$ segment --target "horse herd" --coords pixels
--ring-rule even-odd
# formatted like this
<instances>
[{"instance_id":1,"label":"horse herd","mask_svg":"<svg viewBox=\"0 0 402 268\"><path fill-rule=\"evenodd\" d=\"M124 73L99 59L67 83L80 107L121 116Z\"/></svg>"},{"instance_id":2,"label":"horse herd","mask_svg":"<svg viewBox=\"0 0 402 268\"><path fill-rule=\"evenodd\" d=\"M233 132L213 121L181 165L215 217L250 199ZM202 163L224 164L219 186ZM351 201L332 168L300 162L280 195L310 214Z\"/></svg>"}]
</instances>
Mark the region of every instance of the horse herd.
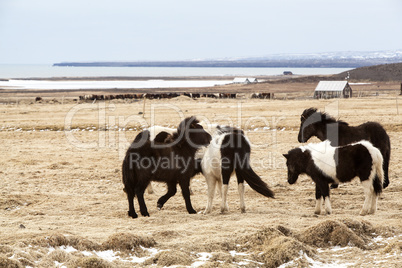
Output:
<instances>
[{"instance_id":1,"label":"horse herd","mask_svg":"<svg viewBox=\"0 0 402 268\"><path fill-rule=\"evenodd\" d=\"M149 216L143 195L152 180L167 183L167 193L158 199L157 206L160 210L171 196L176 195L178 183L181 188L187 211L191 214L197 213L191 205L190 193L190 179L201 172L206 179L208 191L208 199L204 215L211 212L216 186L222 198L220 209L222 213L228 211L227 196L230 177L235 173L237 178L241 213L246 211L244 200L244 180L254 190L267 197L274 198L274 194L263 180L255 173L250 165L250 156L251 148L249 140L243 131L235 127L205 124L193 116L187 118L180 123L177 129L155 126L141 132L136 137L128 149L122 165L123 182L129 205L128 215L133 218L138 217L134 207L134 197L137 197L142 216ZM359 178L364 189L365 199L360 215L375 214L378 196L389 184L388 171L391 150L389 137L380 123L370 122L354 127L310 107L302 112L298 141L304 143L314 136L320 139L321 143L312 143L292 149L285 154L289 184L295 183L300 174L307 174L315 183L316 208L315 213L320 214L323 201L326 215L332 213L329 184L335 189L339 183L351 181L355 176Z\"/></svg>"},{"instance_id":2,"label":"horse herd","mask_svg":"<svg viewBox=\"0 0 402 268\"><path fill-rule=\"evenodd\" d=\"M170 99L175 98L181 96L185 96L194 99L203 98L228 99L244 98L246 94L242 93L192 93L186 92L182 93L176 92L178 93L148 93L128 94L106 95L100 95L96 94L79 96L79 99L83 101L103 100L126 99ZM274 93L252 93L249 98L260 99L270 99L274 97Z\"/></svg>"}]
</instances>

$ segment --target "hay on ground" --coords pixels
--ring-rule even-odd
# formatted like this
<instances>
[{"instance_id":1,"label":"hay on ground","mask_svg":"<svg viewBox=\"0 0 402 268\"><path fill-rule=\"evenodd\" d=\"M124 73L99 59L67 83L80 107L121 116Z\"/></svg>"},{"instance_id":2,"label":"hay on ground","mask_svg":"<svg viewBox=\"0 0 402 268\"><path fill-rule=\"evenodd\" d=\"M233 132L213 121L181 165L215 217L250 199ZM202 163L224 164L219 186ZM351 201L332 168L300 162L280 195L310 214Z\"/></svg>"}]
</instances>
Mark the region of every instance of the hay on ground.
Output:
<instances>
[{"instance_id":1,"label":"hay on ground","mask_svg":"<svg viewBox=\"0 0 402 268\"><path fill-rule=\"evenodd\" d=\"M91 268L95 267L100 268L114 268L115 266L111 263L107 261L97 257L86 257L78 260L74 266L74 267L87 268Z\"/></svg>"},{"instance_id":2,"label":"hay on ground","mask_svg":"<svg viewBox=\"0 0 402 268\"><path fill-rule=\"evenodd\" d=\"M52 247L69 246L73 247L78 250L100 250L101 246L85 238L80 237L76 236L66 236L62 234L58 233L54 233L49 236L44 236L37 238L32 241L32 244L37 245L43 247Z\"/></svg>"},{"instance_id":3,"label":"hay on ground","mask_svg":"<svg viewBox=\"0 0 402 268\"><path fill-rule=\"evenodd\" d=\"M56 262L64 264L70 264L75 262L76 258L71 254L63 250L58 249L49 253L46 257L41 260L40 265L42 267L50 267L54 266L55 261Z\"/></svg>"},{"instance_id":4,"label":"hay on ground","mask_svg":"<svg viewBox=\"0 0 402 268\"><path fill-rule=\"evenodd\" d=\"M390 241L386 247L382 249L382 253L387 254L393 254L402 256L402 241L398 240L399 239L395 239L391 241Z\"/></svg>"},{"instance_id":5,"label":"hay on ground","mask_svg":"<svg viewBox=\"0 0 402 268\"><path fill-rule=\"evenodd\" d=\"M358 247L362 249L366 249L366 244L364 240L353 231L345 224L341 222L332 220L327 220L314 226L310 227L303 231L297 236L298 240L299 240L309 245L313 245L318 247L339 246L354 246Z\"/></svg>"},{"instance_id":6,"label":"hay on ground","mask_svg":"<svg viewBox=\"0 0 402 268\"><path fill-rule=\"evenodd\" d=\"M137 236L137 235L126 233L119 233L111 235L103 244L102 243L103 248L107 250L112 249L110 250L131 251L137 249L141 246L148 248L151 247L155 246L156 244L155 240L153 238Z\"/></svg>"},{"instance_id":7,"label":"hay on ground","mask_svg":"<svg viewBox=\"0 0 402 268\"><path fill-rule=\"evenodd\" d=\"M147 265L157 264L159 266L163 267L177 265L182 265L186 266L190 265L193 261L189 254L181 251L174 250L170 250L168 251L164 251L160 252L154 256L154 257L147 260L144 264Z\"/></svg>"},{"instance_id":8,"label":"hay on ground","mask_svg":"<svg viewBox=\"0 0 402 268\"><path fill-rule=\"evenodd\" d=\"M25 266L21 264L18 260L10 259L7 257L3 255L0 255L0 268L21 268L25 267Z\"/></svg>"},{"instance_id":9,"label":"hay on ground","mask_svg":"<svg viewBox=\"0 0 402 268\"><path fill-rule=\"evenodd\" d=\"M306 254L310 257L313 257L316 253L314 249L292 237L285 236L278 228L264 228L264 229L250 236L241 238L238 242L244 242L244 247L248 248L253 252L255 252L254 257L257 261L264 263L266 267L276 267L293 260L299 258L301 254ZM289 229L286 233L291 233Z\"/></svg>"}]
</instances>

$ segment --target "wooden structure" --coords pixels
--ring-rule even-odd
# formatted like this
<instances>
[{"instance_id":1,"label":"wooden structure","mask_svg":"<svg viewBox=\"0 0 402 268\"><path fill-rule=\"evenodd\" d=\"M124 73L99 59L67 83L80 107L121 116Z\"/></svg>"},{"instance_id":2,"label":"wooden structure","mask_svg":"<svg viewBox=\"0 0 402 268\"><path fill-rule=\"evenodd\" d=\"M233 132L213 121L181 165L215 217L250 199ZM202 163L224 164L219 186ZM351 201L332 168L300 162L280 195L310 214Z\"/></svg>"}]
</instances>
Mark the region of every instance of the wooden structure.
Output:
<instances>
[{"instance_id":1,"label":"wooden structure","mask_svg":"<svg viewBox=\"0 0 402 268\"><path fill-rule=\"evenodd\" d=\"M314 98L320 99L321 98L351 98L352 96L352 90L350 86L347 81L320 81L317 86L314 93Z\"/></svg>"}]
</instances>

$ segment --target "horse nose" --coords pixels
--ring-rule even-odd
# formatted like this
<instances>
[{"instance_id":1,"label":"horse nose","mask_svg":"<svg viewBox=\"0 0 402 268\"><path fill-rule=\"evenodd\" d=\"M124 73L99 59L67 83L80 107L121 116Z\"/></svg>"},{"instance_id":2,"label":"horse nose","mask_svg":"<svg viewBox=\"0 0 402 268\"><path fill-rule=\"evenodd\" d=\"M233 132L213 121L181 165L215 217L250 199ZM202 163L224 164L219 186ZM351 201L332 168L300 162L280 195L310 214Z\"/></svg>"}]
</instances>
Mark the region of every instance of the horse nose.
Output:
<instances>
[{"instance_id":1,"label":"horse nose","mask_svg":"<svg viewBox=\"0 0 402 268\"><path fill-rule=\"evenodd\" d=\"M206 137L206 144L209 144L212 139L212 137L209 133L205 133L207 134Z\"/></svg>"},{"instance_id":2,"label":"horse nose","mask_svg":"<svg viewBox=\"0 0 402 268\"><path fill-rule=\"evenodd\" d=\"M299 132L298 138L298 142L302 143L302 141L303 143L302 136Z\"/></svg>"}]
</instances>

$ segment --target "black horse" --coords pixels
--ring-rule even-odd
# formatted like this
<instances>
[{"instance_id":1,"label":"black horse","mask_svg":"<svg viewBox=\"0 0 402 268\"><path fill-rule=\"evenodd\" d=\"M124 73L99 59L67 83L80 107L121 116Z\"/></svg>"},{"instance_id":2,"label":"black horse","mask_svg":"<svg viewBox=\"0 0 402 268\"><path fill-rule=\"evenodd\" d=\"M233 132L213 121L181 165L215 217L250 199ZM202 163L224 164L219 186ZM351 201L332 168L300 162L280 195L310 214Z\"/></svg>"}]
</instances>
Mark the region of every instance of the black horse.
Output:
<instances>
[{"instance_id":1,"label":"black horse","mask_svg":"<svg viewBox=\"0 0 402 268\"><path fill-rule=\"evenodd\" d=\"M144 199L144 191L151 181L165 182L168 187L168 191L164 196L160 197L157 203L158 208L162 208L169 198L176 194L178 183L181 187L187 210L191 214L196 213L191 204L189 186L191 177L200 171L200 161L195 161L195 154L198 148L209 144L211 138L210 134L206 132L195 117L189 117L181 122L175 133L171 134L164 132L159 133L154 140L150 140L150 132L146 130L138 134L128 150L122 165L122 173L124 188L127 195L129 206L128 215L133 218L137 218L138 216L135 211L133 201L134 197L137 196L141 214L144 216L149 216Z\"/></svg>"},{"instance_id":2,"label":"black horse","mask_svg":"<svg viewBox=\"0 0 402 268\"><path fill-rule=\"evenodd\" d=\"M369 140L375 147L379 149L383 157L383 163L384 177L383 188L385 189L389 184L389 165L391 150L390 139L384 128L378 122L367 122L358 126L350 126L345 121L337 120L325 113L320 112L315 108L310 108L304 110L301 116L301 123L298 138L298 142L306 142L313 136L315 136L322 141L329 139L331 142L331 146L336 147L346 145L363 140ZM336 183L331 187L336 188Z\"/></svg>"}]
</instances>

